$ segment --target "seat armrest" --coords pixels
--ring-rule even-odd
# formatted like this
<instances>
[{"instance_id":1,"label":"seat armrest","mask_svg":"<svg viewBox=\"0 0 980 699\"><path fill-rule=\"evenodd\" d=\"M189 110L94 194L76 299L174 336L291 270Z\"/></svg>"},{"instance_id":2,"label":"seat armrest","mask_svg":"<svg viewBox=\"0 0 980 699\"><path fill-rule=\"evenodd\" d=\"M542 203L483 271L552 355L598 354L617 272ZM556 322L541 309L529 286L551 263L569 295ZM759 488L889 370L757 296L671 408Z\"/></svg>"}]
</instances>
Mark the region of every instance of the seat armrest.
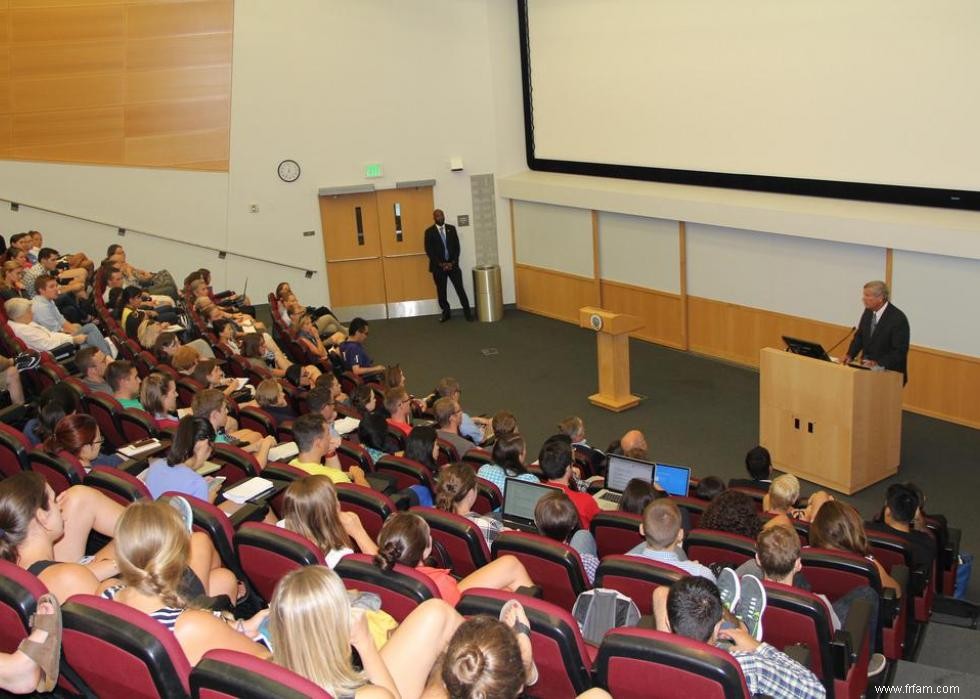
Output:
<instances>
[{"instance_id":1,"label":"seat armrest","mask_svg":"<svg viewBox=\"0 0 980 699\"><path fill-rule=\"evenodd\" d=\"M947 527L947 539L945 553L946 569L952 569L959 555L962 532L959 528Z\"/></svg>"},{"instance_id":2,"label":"seat armrest","mask_svg":"<svg viewBox=\"0 0 980 699\"><path fill-rule=\"evenodd\" d=\"M895 579L902 591L902 600L893 588L882 587L880 611L879 616L883 628L891 627L893 620L900 615L905 596L907 596L909 579L909 570L905 565L895 565L890 572L891 576Z\"/></svg>"},{"instance_id":3,"label":"seat armrest","mask_svg":"<svg viewBox=\"0 0 980 699\"><path fill-rule=\"evenodd\" d=\"M268 504L263 501L253 503L245 503L232 513L229 518L233 528L237 530L240 526L246 522L253 521L262 521L269 508Z\"/></svg>"},{"instance_id":4,"label":"seat armrest","mask_svg":"<svg viewBox=\"0 0 980 699\"><path fill-rule=\"evenodd\" d=\"M836 679L846 679L851 666L857 659L861 652L863 645L869 641L872 605L868 599L856 599L851 604L845 619L841 620L842 628L835 632L830 649L833 666L834 675Z\"/></svg>"},{"instance_id":5,"label":"seat armrest","mask_svg":"<svg viewBox=\"0 0 980 699\"><path fill-rule=\"evenodd\" d=\"M785 647L783 651L787 656L801 665L805 668L810 668L811 653L809 647L801 643L797 643Z\"/></svg>"}]
</instances>

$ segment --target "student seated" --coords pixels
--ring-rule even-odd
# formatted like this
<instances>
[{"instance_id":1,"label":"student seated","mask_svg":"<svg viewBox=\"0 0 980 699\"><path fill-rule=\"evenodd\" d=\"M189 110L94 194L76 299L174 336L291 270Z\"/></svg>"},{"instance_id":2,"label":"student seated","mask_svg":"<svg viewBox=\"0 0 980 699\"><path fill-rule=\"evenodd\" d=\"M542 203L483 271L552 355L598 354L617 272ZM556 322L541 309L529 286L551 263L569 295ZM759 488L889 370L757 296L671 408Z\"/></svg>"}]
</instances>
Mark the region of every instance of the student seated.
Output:
<instances>
[{"instance_id":1,"label":"student seated","mask_svg":"<svg viewBox=\"0 0 980 699\"><path fill-rule=\"evenodd\" d=\"M463 619L447 602L436 599L427 600L419 605L402 621L379 651L373 639L363 610L352 608L343 582L333 571L323 566L308 566L289 572L278 584L270 604L269 625L275 662L315 683L335 697L355 697L359 699L385 699L393 697L421 697L430 674ZM363 670L355 670L351 663L352 649L357 650Z\"/></svg>"},{"instance_id":2,"label":"student seated","mask_svg":"<svg viewBox=\"0 0 980 699\"><path fill-rule=\"evenodd\" d=\"M191 406L192 414L208 421L215 432L214 443L229 443L233 440L245 443L240 447L245 451L254 454L260 469L266 467L269 450L277 443L274 436L263 436L252 430L237 429L237 422L229 416L227 400L221 392L215 389L206 389L194 395Z\"/></svg>"},{"instance_id":3,"label":"student seated","mask_svg":"<svg viewBox=\"0 0 980 699\"><path fill-rule=\"evenodd\" d=\"M513 435L520 434L517 418L510 411L502 410L494 414L491 420L491 430L496 440Z\"/></svg>"},{"instance_id":4,"label":"student seated","mask_svg":"<svg viewBox=\"0 0 980 699\"><path fill-rule=\"evenodd\" d=\"M387 423L404 434L406 436L412 431L411 418L411 407L412 401L407 391L401 387L397 387L386 390L384 401L385 408L389 415Z\"/></svg>"},{"instance_id":5,"label":"student seated","mask_svg":"<svg viewBox=\"0 0 980 699\"><path fill-rule=\"evenodd\" d=\"M209 476L202 476L198 472L207 462L212 452L215 439L215 433L211 423L202 418L188 415L180 420L167 456L155 459L150 464L142 477L153 498L157 498L169 491L186 494L207 502L215 502L218 492L215 481Z\"/></svg>"},{"instance_id":6,"label":"student seated","mask_svg":"<svg viewBox=\"0 0 980 699\"><path fill-rule=\"evenodd\" d=\"M328 307L323 306L316 308L303 306L287 282L282 282L276 286L275 294L280 303L280 312L284 323L287 327L291 322L291 318L305 311L314 319L319 335L330 340L332 344L339 344L347 335L347 330Z\"/></svg>"},{"instance_id":7,"label":"student seated","mask_svg":"<svg viewBox=\"0 0 980 699\"><path fill-rule=\"evenodd\" d=\"M601 512L594 498L587 493L578 491L569 485L572 479L572 459L571 440L565 435L554 435L546 440L539 454L539 464L544 474L546 484L557 487L563 491L574 504L579 513L582 528L588 530L594 516Z\"/></svg>"},{"instance_id":8,"label":"student seated","mask_svg":"<svg viewBox=\"0 0 980 699\"><path fill-rule=\"evenodd\" d=\"M348 483L353 482L370 487L363 470L355 465L350 468L350 476L342 470L336 450L341 440L330 435L326 420L317 412L298 417L293 424L293 434L300 452L289 464L302 470L309 474L326 476L334 483Z\"/></svg>"},{"instance_id":9,"label":"student seated","mask_svg":"<svg viewBox=\"0 0 980 699\"><path fill-rule=\"evenodd\" d=\"M177 400L178 394L174 378L168 374L162 373L151 373L142 382L140 389L140 402L145 410L153 419L158 429L176 429L179 422L177 415Z\"/></svg>"},{"instance_id":10,"label":"student seated","mask_svg":"<svg viewBox=\"0 0 980 699\"><path fill-rule=\"evenodd\" d=\"M87 473L96 463L104 440L101 434L96 420L87 414L75 414L63 417L43 444L44 450L53 456L57 456L63 452L75 457Z\"/></svg>"},{"instance_id":11,"label":"student seated","mask_svg":"<svg viewBox=\"0 0 980 699\"><path fill-rule=\"evenodd\" d=\"M223 369L217 360L213 359L205 359L198 362L194 368L191 376L206 388L221 391L225 396L230 398L238 389L236 380L225 378Z\"/></svg>"},{"instance_id":12,"label":"student seated","mask_svg":"<svg viewBox=\"0 0 980 699\"><path fill-rule=\"evenodd\" d=\"M106 375L108 367L112 360L97 347L81 347L75 355L75 363L82 381L89 390L112 395L113 390L106 381Z\"/></svg>"},{"instance_id":13,"label":"student seated","mask_svg":"<svg viewBox=\"0 0 980 699\"><path fill-rule=\"evenodd\" d=\"M792 521L796 510L795 505L799 495L800 484L798 479L793 474L783 474L773 480L763 502L763 508L766 513L775 515L765 523L763 528L769 528L775 526L784 526L795 533L795 529Z\"/></svg>"},{"instance_id":14,"label":"student seated","mask_svg":"<svg viewBox=\"0 0 980 699\"><path fill-rule=\"evenodd\" d=\"M723 480L716 476L707 476L700 479L694 491L694 497L709 502L726 490L726 486Z\"/></svg>"},{"instance_id":15,"label":"student seated","mask_svg":"<svg viewBox=\"0 0 980 699\"><path fill-rule=\"evenodd\" d=\"M567 435L571 439L573 448L588 458L591 464L593 473L597 475L604 473L606 461L606 456L599 450L588 444L586 437L585 425L581 417L571 416L562 420L558 425L558 432Z\"/></svg>"},{"instance_id":16,"label":"student seated","mask_svg":"<svg viewBox=\"0 0 980 699\"><path fill-rule=\"evenodd\" d=\"M682 546L684 534L681 524L681 518L678 506L669 498L662 498L653 501L644 509L643 520L640 526L640 534L644 537L644 541L628 551L627 555L640 556L680 568L691 575L700 576L715 582L715 576L710 569L696 561L688 560L683 554Z\"/></svg>"},{"instance_id":17,"label":"student seated","mask_svg":"<svg viewBox=\"0 0 980 699\"><path fill-rule=\"evenodd\" d=\"M384 365L375 364L364 348L364 343L367 339L369 332L369 324L362 318L354 318L349 325L349 334L347 339L339 345L339 350L346 366L358 377L373 376L382 373L385 369Z\"/></svg>"},{"instance_id":18,"label":"student seated","mask_svg":"<svg viewBox=\"0 0 980 699\"><path fill-rule=\"evenodd\" d=\"M699 527L703 529L709 529L755 538L762 527L762 523L755 501L747 494L732 490L727 490L715 498L701 516Z\"/></svg>"},{"instance_id":19,"label":"student seated","mask_svg":"<svg viewBox=\"0 0 980 699\"><path fill-rule=\"evenodd\" d=\"M478 496L477 479L472 466L463 462L447 465L439 474L435 490L435 504L438 509L456 514L471 520L479 527L488 547L492 547L494 541L503 529L503 525L499 520L476 513L472 510Z\"/></svg>"},{"instance_id":20,"label":"student seated","mask_svg":"<svg viewBox=\"0 0 980 699\"><path fill-rule=\"evenodd\" d=\"M684 637L697 641L714 644L720 639L732 642L731 653L741 667L750 694L777 697L796 697L800 699L821 699L826 696L825 688L816 676L809 670L768 644L757 641L740 624L733 628L723 628L723 608L717 585L701 577L692 576L678 580L671 586L667 599L667 618L670 631Z\"/></svg>"},{"instance_id":21,"label":"student seated","mask_svg":"<svg viewBox=\"0 0 980 699\"><path fill-rule=\"evenodd\" d=\"M351 406L351 398L343 392L341 385L335 374L331 372L326 372L317 377L314 383L315 387L326 386L329 388L331 396L335 404L347 406Z\"/></svg>"},{"instance_id":22,"label":"student seated","mask_svg":"<svg viewBox=\"0 0 980 699\"><path fill-rule=\"evenodd\" d=\"M728 487L740 486L757 488L767 490L773 477L771 456L768 450L760 445L749 450L745 457L745 467L750 479L729 479Z\"/></svg>"},{"instance_id":23,"label":"student seated","mask_svg":"<svg viewBox=\"0 0 980 699\"><path fill-rule=\"evenodd\" d=\"M379 534L378 553L375 557L375 564L383 570L391 570L396 563L412 567L432 579L444 600L455 607L465 589L480 587L512 591L522 587L530 587L534 584L521 562L512 555L505 555L495 559L457 582L447 569L433 568L422 564L431 553L432 543L428 524L419 516L409 512L397 512L388 518Z\"/></svg>"},{"instance_id":24,"label":"student seated","mask_svg":"<svg viewBox=\"0 0 980 699\"><path fill-rule=\"evenodd\" d=\"M570 499L562 492L556 491L542 496L535 506L534 519L538 532L543 536L568 545L579 553L589 585L593 584L599 563L595 539L589 531L581 528L578 513Z\"/></svg>"},{"instance_id":25,"label":"student seated","mask_svg":"<svg viewBox=\"0 0 980 699\"><path fill-rule=\"evenodd\" d=\"M233 650L261 657L269 657L268 649L251 639L258 635L258 627L268 612L260 612L250 619L237 622L218 613L194 608L181 591L182 579L191 559L191 535L175 509L166 503L142 501L130 504L119 519L115 534L116 553L122 584L108 588L102 595L147 614L173 633L192 666L209 650L220 649Z\"/></svg>"},{"instance_id":26,"label":"student seated","mask_svg":"<svg viewBox=\"0 0 980 699\"><path fill-rule=\"evenodd\" d=\"M141 384L141 380L136 368L131 362L124 360L116 360L109 365L106 372L106 381L112 390L112 396L125 408L133 408L145 410L139 399Z\"/></svg>"},{"instance_id":27,"label":"student seated","mask_svg":"<svg viewBox=\"0 0 980 699\"><path fill-rule=\"evenodd\" d=\"M472 417L460 407L458 432L464 438L478 445L482 444L490 435L490 420L484 417ZM434 395L435 399L446 398L453 400L457 405L461 405L461 386L455 378L449 377L444 377L437 383Z\"/></svg>"},{"instance_id":28,"label":"student seated","mask_svg":"<svg viewBox=\"0 0 980 699\"><path fill-rule=\"evenodd\" d=\"M255 390L255 401L260 408L273 417L277 424L284 422L295 420L297 416L287 400L282 386L276 379L265 379L259 383Z\"/></svg>"},{"instance_id":29,"label":"student seated","mask_svg":"<svg viewBox=\"0 0 980 699\"><path fill-rule=\"evenodd\" d=\"M102 582L119 574L111 542L83 564L89 534L94 531L110 537L124 508L96 490L82 485L72 486L57 496L39 473L26 471L3 479L0 484L0 557L17 565L39 578L61 603L74 594L96 594Z\"/></svg>"},{"instance_id":30,"label":"student seated","mask_svg":"<svg viewBox=\"0 0 980 699\"><path fill-rule=\"evenodd\" d=\"M355 512L342 512L333 483L328 477L321 475L312 475L292 482L284 493L282 526L288 530L305 537L314 543L323 552L326 563L331 569L345 556L355 552L352 546L356 545L360 552L374 556L377 552L377 546L365 529Z\"/></svg>"},{"instance_id":31,"label":"student seated","mask_svg":"<svg viewBox=\"0 0 980 699\"><path fill-rule=\"evenodd\" d=\"M513 478L536 483L541 481L538 476L528 471L524 465L526 454L526 446L524 438L518 433L511 434L498 434L493 446L492 453L493 463L481 465L477 473L478 477L488 481L497 486L503 497L506 492L506 478Z\"/></svg>"},{"instance_id":32,"label":"student seated","mask_svg":"<svg viewBox=\"0 0 980 699\"><path fill-rule=\"evenodd\" d=\"M911 552L911 560L913 568L924 573L927 578L931 578L932 567L937 554L935 541L929 533L915 529L914 522L920 507L920 500L917 492L905 484L896 483L889 486L886 492L886 501L881 514L881 521L867 523L865 528L891 534L899 537L907 543Z\"/></svg>"},{"instance_id":33,"label":"student seated","mask_svg":"<svg viewBox=\"0 0 980 699\"><path fill-rule=\"evenodd\" d=\"M0 689L13 694L30 694L36 691L42 693L52 692L57 684L60 667L61 623L59 603L52 594L45 594L38 599L29 634L12 653L0 653Z\"/></svg>"},{"instance_id":34,"label":"student seated","mask_svg":"<svg viewBox=\"0 0 980 699\"><path fill-rule=\"evenodd\" d=\"M367 415L375 412L378 406L375 392L371 387L365 384L362 384L355 387L351 394L350 401L351 406L362 419ZM321 378L329 376L333 377L333 373L324 373Z\"/></svg>"},{"instance_id":35,"label":"student seated","mask_svg":"<svg viewBox=\"0 0 980 699\"><path fill-rule=\"evenodd\" d=\"M800 541L795 532L785 527L775 526L762 530L757 540L757 553L755 558L764 579L789 586L795 585L794 579L802 570ZM870 604L870 634L873 646L878 620L878 598L871 589L865 585L852 590L832 604L823 594L816 594L825 604L834 632L842 628L841 619L845 619L855 599L867 599ZM868 676L875 675L884 670L886 663L885 656L875 652L869 660ZM859 643L859 639L854 639L855 643ZM740 567L738 574L742 575Z\"/></svg>"},{"instance_id":36,"label":"student seated","mask_svg":"<svg viewBox=\"0 0 980 699\"><path fill-rule=\"evenodd\" d=\"M461 412L458 403L450 398L440 398L434 403L433 410L438 428L438 437L450 443L455 449L460 459L469 451L476 448L474 443L463 437L459 431Z\"/></svg>"},{"instance_id":37,"label":"student seated","mask_svg":"<svg viewBox=\"0 0 980 699\"><path fill-rule=\"evenodd\" d=\"M397 451L397 445L389 435L387 429L387 421L381 415L369 414L362 418L358 426L357 432L360 445L366 449L374 464L382 458ZM433 445L435 440L433 436Z\"/></svg>"}]
</instances>

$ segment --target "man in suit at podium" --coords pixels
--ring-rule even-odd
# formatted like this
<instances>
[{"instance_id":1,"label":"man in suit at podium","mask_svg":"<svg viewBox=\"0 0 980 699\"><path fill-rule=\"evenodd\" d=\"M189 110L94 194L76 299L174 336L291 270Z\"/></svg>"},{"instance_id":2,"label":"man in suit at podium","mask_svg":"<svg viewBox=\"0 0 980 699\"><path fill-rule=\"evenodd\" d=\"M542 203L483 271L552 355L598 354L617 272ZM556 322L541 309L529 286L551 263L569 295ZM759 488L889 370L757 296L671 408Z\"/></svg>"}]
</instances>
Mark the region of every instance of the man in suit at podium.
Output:
<instances>
[{"instance_id":1,"label":"man in suit at podium","mask_svg":"<svg viewBox=\"0 0 980 699\"><path fill-rule=\"evenodd\" d=\"M434 225L425 230L424 245L429 261L429 270L432 275L436 287L439 305L442 311L440 322L450 321L451 313L446 294L447 279L451 281L462 306L464 315L469 322L474 320L463 284L462 276L459 266L460 245L456 229L453 225L445 223L444 211L437 209L433 212Z\"/></svg>"},{"instance_id":2,"label":"man in suit at podium","mask_svg":"<svg viewBox=\"0 0 980 699\"><path fill-rule=\"evenodd\" d=\"M857 331L844 358L844 363L848 363L860 353L862 357L862 364L869 367L881 366L886 369L901 372L907 384L907 357L910 341L910 329L906 314L889 302L889 288L884 281L871 281L863 286L863 301L865 308L857 327Z\"/></svg>"}]
</instances>

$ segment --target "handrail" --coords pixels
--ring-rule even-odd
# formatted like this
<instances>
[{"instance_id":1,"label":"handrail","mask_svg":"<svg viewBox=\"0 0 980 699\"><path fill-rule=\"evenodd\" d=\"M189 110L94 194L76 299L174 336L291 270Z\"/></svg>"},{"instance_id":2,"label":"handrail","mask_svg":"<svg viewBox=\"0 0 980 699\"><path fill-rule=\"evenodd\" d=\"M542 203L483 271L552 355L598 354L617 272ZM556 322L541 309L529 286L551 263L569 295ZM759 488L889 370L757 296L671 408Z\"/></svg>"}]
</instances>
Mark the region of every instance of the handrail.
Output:
<instances>
[{"instance_id":1,"label":"handrail","mask_svg":"<svg viewBox=\"0 0 980 699\"><path fill-rule=\"evenodd\" d=\"M303 271L308 279L318 272L301 266L253 256L197 243L169 237L155 233L132 228L48 208L0 197L0 203L6 203L10 205L13 211L17 211L21 206L37 211L61 216L84 222L115 228L120 236L124 236L128 233L133 233L173 243L177 243L218 253L220 259L224 259L229 254L239 258L268 263L287 268Z\"/></svg>"}]
</instances>

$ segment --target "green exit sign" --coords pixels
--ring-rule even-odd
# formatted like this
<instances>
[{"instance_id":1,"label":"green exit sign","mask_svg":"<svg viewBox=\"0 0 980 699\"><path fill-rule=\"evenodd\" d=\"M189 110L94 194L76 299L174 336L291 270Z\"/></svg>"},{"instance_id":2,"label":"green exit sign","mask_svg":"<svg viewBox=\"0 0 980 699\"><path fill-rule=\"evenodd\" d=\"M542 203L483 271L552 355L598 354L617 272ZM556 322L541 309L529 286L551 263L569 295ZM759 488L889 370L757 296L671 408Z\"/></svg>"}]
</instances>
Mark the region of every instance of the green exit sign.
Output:
<instances>
[{"instance_id":1,"label":"green exit sign","mask_svg":"<svg viewBox=\"0 0 980 699\"><path fill-rule=\"evenodd\" d=\"M364 173L366 178L377 178L383 176L383 169L382 164L378 163L366 164L364 168Z\"/></svg>"}]
</instances>

